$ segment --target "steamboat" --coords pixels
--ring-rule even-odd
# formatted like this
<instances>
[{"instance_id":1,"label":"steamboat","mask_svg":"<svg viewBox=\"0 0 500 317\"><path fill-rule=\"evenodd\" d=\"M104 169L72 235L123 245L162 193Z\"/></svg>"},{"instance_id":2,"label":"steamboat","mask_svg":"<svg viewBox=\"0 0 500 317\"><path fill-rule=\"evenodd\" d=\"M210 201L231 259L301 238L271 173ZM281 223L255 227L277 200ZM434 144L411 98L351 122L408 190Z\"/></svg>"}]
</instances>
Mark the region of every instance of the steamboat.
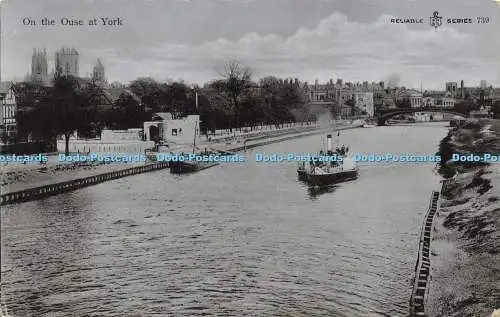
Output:
<instances>
[{"instance_id":1,"label":"steamboat","mask_svg":"<svg viewBox=\"0 0 500 317\"><path fill-rule=\"evenodd\" d=\"M348 147L344 146L337 146L335 151L333 151L332 134L327 134L327 144L326 157L336 158L325 162L312 161L306 162L300 162L297 170L299 179L306 182L311 185L320 186L343 182L356 179L358 177L359 171L354 161L347 159ZM319 157L325 156L324 152L320 150Z\"/></svg>"}]
</instances>

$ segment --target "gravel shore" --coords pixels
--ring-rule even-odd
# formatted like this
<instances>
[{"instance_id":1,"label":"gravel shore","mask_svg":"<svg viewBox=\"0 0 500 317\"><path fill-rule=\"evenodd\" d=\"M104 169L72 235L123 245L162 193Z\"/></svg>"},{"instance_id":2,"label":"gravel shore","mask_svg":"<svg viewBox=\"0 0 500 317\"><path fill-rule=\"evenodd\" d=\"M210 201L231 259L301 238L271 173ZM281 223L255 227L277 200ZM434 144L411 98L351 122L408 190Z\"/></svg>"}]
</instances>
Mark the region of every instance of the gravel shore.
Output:
<instances>
[{"instance_id":1,"label":"gravel shore","mask_svg":"<svg viewBox=\"0 0 500 317\"><path fill-rule=\"evenodd\" d=\"M440 171L445 175L455 171L459 173L454 183L446 189L441 201L441 209L437 216L431 246L431 281L426 309L429 316L458 317L490 317L494 309L500 309L500 162L487 164L446 162ZM496 120L483 120L460 129L451 130L449 136L441 145L441 152L446 158L446 153L493 153L500 154L500 122Z\"/></svg>"}]
</instances>

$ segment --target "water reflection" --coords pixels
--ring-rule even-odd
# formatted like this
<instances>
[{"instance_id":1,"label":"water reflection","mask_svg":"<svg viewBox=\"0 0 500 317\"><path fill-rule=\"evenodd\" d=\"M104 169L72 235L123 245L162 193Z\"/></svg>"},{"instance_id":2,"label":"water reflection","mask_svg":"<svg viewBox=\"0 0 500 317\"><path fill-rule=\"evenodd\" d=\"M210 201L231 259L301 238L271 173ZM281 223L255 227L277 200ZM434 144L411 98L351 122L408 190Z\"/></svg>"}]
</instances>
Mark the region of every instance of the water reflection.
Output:
<instances>
[{"instance_id":1,"label":"water reflection","mask_svg":"<svg viewBox=\"0 0 500 317\"><path fill-rule=\"evenodd\" d=\"M302 182L306 184L307 188L308 195L311 200L317 200L318 197L324 194L331 193L333 193L340 185L336 184L324 185L318 186L320 185L311 185L306 182L302 180L299 180Z\"/></svg>"}]
</instances>

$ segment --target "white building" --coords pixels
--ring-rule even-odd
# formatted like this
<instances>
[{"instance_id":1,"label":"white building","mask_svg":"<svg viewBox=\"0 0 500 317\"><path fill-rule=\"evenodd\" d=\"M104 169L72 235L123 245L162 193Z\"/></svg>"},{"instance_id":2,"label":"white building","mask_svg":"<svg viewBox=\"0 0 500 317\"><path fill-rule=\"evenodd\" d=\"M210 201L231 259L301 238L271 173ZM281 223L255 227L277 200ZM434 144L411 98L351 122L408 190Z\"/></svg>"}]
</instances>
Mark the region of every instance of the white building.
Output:
<instances>
[{"instance_id":1,"label":"white building","mask_svg":"<svg viewBox=\"0 0 500 317\"><path fill-rule=\"evenodd\" d=\"M454 108L455 104L455 99L450 97L445 97L441 99L441 105L445 108Z\"/></svg>"},{"instance_id":2,"label":"white building","mask_svg":"<svg viewBox=\"0 0 500 317\"><path fill-rule=\"evenodd\" d=\"M199 115L190 115L183 117L174 117L172 113L157 113L153 115L152 121L146 122L144 124L144 136L146 141L162 141L168 144L193 144L194 141L198 142L200 133L199 124Z\"/></svg>"},{"instance_id":3,"label":"white building","mask_svg":"<svg viewBox=\"0 0 500 317\"><path fill-rule=\"evenodd\" d=\"M10 136L16 133L17 127L15 116L16 115L17 105L13 87L10 83L1 83L0 86L0 133L5 133Z\"/></svg>"},{"instance_id":4,"label":"white building","mask_svg":"<svg viewBox=\"0 0 500 317\"><path fill-rule=\"evenodd\" d=\"M414 115L415 121L418 122L440 121L441 121L445 118L444 117L443 113L435 112L416 112Z\"/></svg>"},{"instance_id":5,"label":"white building","mask_svg":"<svg viewBox=\"0 0 500 317\"><path fill-rule=\"evenodd\" d=\"M426 107L432 107L436 105L436 99L432 97L423 97L423 106Z\"/></svg>"},{"instance_id":6,"label":"white building","mask_svg":"<svg viewBox=\"0 0 500 317\"><path fill-rule=\"evenodd\" d=\"M72 153L98 153L115 154L119 155L124 154L144 154L146 150L153 149L154 147L154 142L147 142L143 141L143 133L142 129L114 130L103 129L101 133L101 137L96 139L80 139L76 132L70 137L69 146L69 151ZM63 153L65 150L65 140L63 138L57 140L57 151Z\"/></svg>"},{"instance_id":7,"label":"white building","mask_svg":"<svg viewBox=\"0 0 500 317\"><path fill-rule=\"evenodd\" d=\"M143 141L143 130L139 128L123 130L115 130L103 129L101 133L101 141L106 142L113 143L111 142L132 141Z\"/></svg>"},{"instance_id":8,"label":"white building","mask_svg":"<svg viewBox=\"0 0 500 317\"><path fill-rule=\"evenodd\" d=\"M415 108L419 108L423 106L423 98L421 93L416 91L412 91L414 90L408 92L408 97L410 100L410 107Z\"/></svg>"},{"instance_id":9,"label":"white building","mask_svg":"<svg viewBox=\"0 0 500 317\"><path fill-rule=\"evenodd\" d=\"M357 107L361 109L367 113L370 117L374 117L374 102L373 93L371 92L356 92L355 91L354 96L355 107Z\"/></svg>"}]
</instances>

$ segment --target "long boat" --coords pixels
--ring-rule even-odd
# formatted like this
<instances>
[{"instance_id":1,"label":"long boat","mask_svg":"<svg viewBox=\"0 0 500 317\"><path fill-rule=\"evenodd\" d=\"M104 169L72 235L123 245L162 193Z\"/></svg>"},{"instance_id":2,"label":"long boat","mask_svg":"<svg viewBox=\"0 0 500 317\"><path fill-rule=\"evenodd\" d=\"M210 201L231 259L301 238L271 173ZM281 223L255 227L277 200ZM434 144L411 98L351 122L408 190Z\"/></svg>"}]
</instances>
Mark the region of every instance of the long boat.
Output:
<instances>
[{"instance_id":1,"label":"long boat","mask_svg":"<svg viewBox=\"0 0 500 317\"><path fill-rule=\"evenodd\" d=\"M180 174L196 172L205 169L215 166L219 164L218 162L203 162L183 161L178 161L174 162L170 162L169 166L170 170L171 173L176 174Z\"/></svg>"},{"instance_id":2,"label":"long boat","mask_svg":"<svg viewBox=\"0 0 500 317\"><path fill-rule=\"evenodd\" d=\"M359 174L359 170L355 165L354 161L350 161L352 166L346 166L346 156L348 152L348 148L344 146L338 147L333 152L332 139L332 134L327 134L327 147L326 156L321 150L319 156L326 158L324 162L315 162L311 161L307 162L300 162L297 170L299 179L308 183L311 185L327 185L356 179ZM328 161L327 157L333 160Z\"/></svg>"}]
</instances>

